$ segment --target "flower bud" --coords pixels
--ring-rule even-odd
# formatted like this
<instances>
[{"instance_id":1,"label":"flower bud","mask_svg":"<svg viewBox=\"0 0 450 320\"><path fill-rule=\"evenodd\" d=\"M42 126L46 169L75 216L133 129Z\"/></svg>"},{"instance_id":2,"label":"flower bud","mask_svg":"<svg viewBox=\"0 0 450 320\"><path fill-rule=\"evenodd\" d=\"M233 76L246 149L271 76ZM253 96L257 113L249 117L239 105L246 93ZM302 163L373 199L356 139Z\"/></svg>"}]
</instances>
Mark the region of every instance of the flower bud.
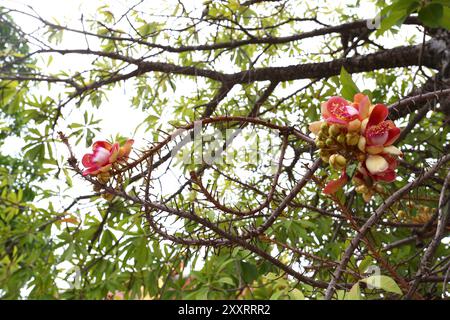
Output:
<instances>
[{"instance_id":1,"label":"flower bud","mask_svg":"<svg viewBox=\"0 0 450 320\"><path fill-rule=\"evenodd\" d=\"M108 201L112 201L114 197L114 195L109 193L104 193L103 195L102 193L102 198L103 198Z\"/></svg>"},{"instance_id":2,"label":"flower bud","mask_svg":"<svg viewBox=\"0 0 450 320\"><path fill-rule=\"evenodd\" d=\"M322 149L319 151L320 156L330 156L330 152L328 150Z\"/></svg>"},{"instance_id":3,"label":"flower bud","mask_svg":"<svg viewBox=\"0 0 450 320\"><path fill-rule=\"evenodd\" d=\"M340 134L336 139L338 143L343 144L345 144L346 138L345 134Z\"/></svg>"},{"instance_id":4,"label":"flower bud","mask_svg":"<svg viewBox=\"0 0 450 320\"><path fill-rule=\"evenodd\" d=\"M359 185L359 186L355 188L355 191L358 193L368 193L369 191L366 185Z\"/></svg>"},{"instance_id":5,"label":"flower bud","mask_svg":"<svg viewBox=\"0 0 450 320\"><path fill-rule=\"evenodd\" d=\"M375 184L374 187L377 192L382 193L385 191L383 186L379 184Z\"/></svg>"},{"instance_id":6,"label":"flower bud","mask_svg":"<svg viewBox=\"0 0 450 320\"><path fill-rule=\"evenodd\" d=\"M406 212L404 210L400 210L397 212L397 216L400 218L402 218L406 217Z\"/></svg>"},{"instance_id":7,"label":"flower bud","mask_svg":"<svg viewBox=\"0 0 450 320\"><path fill-rule=\"evenodd\" d=\"M330 156L329 162L332 167L338 170L343 169L346 165L346 160L342 155L336 154L334 154Z\"/></svg>"},{"instance_id":8,"label":"flower bud","mask_svg":"<svg viewBox=\"0 0 450 320\"><path fill-rule=\"evenodd\" d=\"M358 153L356 156L357 160L360 162L364 162L366 159L366 155L363 153Z\"/></svg>"},{"instance_id":9,"label":"flower bud","mask_svg":"<svg viewBox=\"0 0 450 320\"><path fill-rule=\"evenodd\" d=\"M322 141L320 140L316 142L316 144L317 148L321 149L326 147L326 144Z\"/></svg>"},{"instance_id":10,"label":"flower bud","mask_svg":"<svg viewBox=\"0 0 450 320\"><path fill-rule=\"evenodd\" d=\"M321 131L320 133L319 131L318 137L319 139L324 140L327 138L327 133L325 133Z\"/></svg>"},{"instance_id":11,"label":"flower bud","mask_svg":"<svg viewBox=\"0 0 450 320\"><path fill-rule=\"evenodd\" d=\"M366 142L366 141L365 137L361 136L358 141L358 148L361 152L365 152Z\"/></svg>"},{"instance_id":12,"label":"flower bud","mask_svg":"<svg viewBox=\"0 0 450 320\"><path fill-rule=\"evenodd\" d=\"M360 130L361 126L361 121L358 119L356 119L348 123L348 131L351 132L358 132Z\"/></svg>"},{"instance_id":13,"label":"flower bud","mask_svg":"<svg viewBox=\"0 0 450 320\"><path fill-rule=\"evenodd\" d=\"M361 123L360 131L363 135L365 131L367 126L368 120L368 118L364 119Z\"/></svg>"},{"instance_id":14,"label":"flower bud","mask_svg":"<svg viewBox=\"0 0 450 320\"><path fill-rule=\"evenodd\" d=\"M111 176L109 171L107 172L102 172L97 175L97 178L100 183L104 184L108 182Z\"/></svg>"},{"instance_id":15,"label":"flower bud","mask_svg":"<svg viewBox=\"0 0 450 320\"><path fill-rule=\"evenodd\" d=\"M371 199L373 195L373 193L369 191L370 192L364 193L363 194L363 198L365 202L369 202Z\"/></svg>"},{"instance_id":16,"label":"flower bud","mask_svg":"<svg viewBox=\"0 0 450 320\"><path fill-rule=\"evenodd\" d=\"M339 166L344 167L346 166L347 162L346 158L341 155L339 155L336 157L336 161Z\"/></svg>"},{"instance_id":17,"label":"flower bud","mask_svg":"<svg viewBox=\"0 0 450 320\"><path fill-rule=\"evenodd\" d=\"M359 135L351 133L347 133L346 137L346 141L347 145L352 146L354 146L358 144L359 140Z\"/></svg>"},{"instance_id":18,"label":"flower bud","mask_svg":"<svg viewBox=\"0 0 450 320\"><path fill-rule=\"evenodd\" d=\"M335 124L334 124L330 126L328 131L329 135L334 137L338 136L341 130L339 126Z\"/></svg>"},{"instance_id":19,"label":"flower bud","mask_svg":"<svg viewBox=\"0 0 450 320\"><path fill-rule=\"evenodd\" d=\"M327 138L325 142L327 146L330 146L334 144L334 140L331 138Z\"/></svg>"}]
</instances>

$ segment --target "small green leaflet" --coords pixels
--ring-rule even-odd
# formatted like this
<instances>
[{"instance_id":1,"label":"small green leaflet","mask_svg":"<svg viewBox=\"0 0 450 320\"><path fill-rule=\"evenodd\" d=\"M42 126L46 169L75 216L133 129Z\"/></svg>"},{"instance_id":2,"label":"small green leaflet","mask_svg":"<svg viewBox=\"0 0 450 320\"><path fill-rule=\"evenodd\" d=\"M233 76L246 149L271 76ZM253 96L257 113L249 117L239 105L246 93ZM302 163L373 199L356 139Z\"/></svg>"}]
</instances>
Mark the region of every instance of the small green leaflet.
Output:
<instances>
[{"instance_id":1,"label":"small green leaflet","mask_svg":"<svg viewBox=\"0 0 450 320\"><path fill-rule=\"evenodd\" d=\"M348 165L346 169L346 173L350 180L352 178L355 173L357 168L357 164L353 163L353 164Z\"/></svg>"},{"instance_id":2,"label":"small green leaflet","mask_svg":"<svg viewBox=\"0 0 450 320\"><path fill-rule=\"evenodd\" d=\"M342 67L341 69L340 76L340 81L342 86L341 93L341 94L345 99L349 100L353 100L355 94L359 93L360 91L359 89L352 79L351 75L346 71L344 67Z\"/></svg>"}]
</instances>

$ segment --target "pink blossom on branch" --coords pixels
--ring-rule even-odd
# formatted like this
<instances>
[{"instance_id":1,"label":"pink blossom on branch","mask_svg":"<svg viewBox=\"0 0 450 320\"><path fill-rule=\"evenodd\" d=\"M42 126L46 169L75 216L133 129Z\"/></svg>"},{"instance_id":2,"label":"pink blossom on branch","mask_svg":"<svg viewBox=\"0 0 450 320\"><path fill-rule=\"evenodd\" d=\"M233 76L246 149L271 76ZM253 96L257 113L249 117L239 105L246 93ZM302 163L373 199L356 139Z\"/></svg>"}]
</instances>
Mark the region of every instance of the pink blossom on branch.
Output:
<instances>
[{"instance_id":1,"label":"pink blossom on branch","mask_svg":"<svg viewBox=\"0 0 450 320\"><path fill-rule=\"evenodd\" d=\"M122 147L117 143L111 144L105 141L96 141L92 146L93 153L89 153L84 155L82 159L82 163L85 168L87 168L83 171L83 175L96 175L100 173L109 172L112 168L114 163L126 160L130 154L134 140L128 139Z\"/></svg>"}]
</instances>

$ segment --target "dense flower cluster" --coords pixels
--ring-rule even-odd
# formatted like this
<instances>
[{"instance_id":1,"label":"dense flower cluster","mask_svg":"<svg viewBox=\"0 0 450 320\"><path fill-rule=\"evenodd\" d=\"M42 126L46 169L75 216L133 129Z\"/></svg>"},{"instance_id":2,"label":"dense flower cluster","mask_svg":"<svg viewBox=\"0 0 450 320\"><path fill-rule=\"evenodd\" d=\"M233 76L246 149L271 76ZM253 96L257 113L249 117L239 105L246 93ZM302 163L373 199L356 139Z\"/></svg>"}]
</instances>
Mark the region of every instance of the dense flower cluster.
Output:
<instances>
[{"instance_id":1,"label":"dense flower cluster","mask_svg":"<svg viewBox=\"0 0 450 320\"><path fill-rule=\"evenodd\" d=\"M83 175L90 175L97 176L101 182L106 182L110 175L111 171L116 164L125 162L130 154L134 140L128 139L122 147L118 142L111 144L105 141L95 141L92 147L93 153L85 154L82 159L82 165L86 168L83 172Z\"/></svg>"},{"instance_id":2,"label":"dense flower cluster","mask_svg":"<svg viewBox=\"0 0 450 320\"><path fill-rule=\"evenodd\" d=\"M330 181L322 191L327 194L334 193L345 185L350 178L356 186L356 191L363 194L364 200L369 201L375 191L381 187L376 183L380 181L391 182L395 180L395 170L397 166L397 157L402 155L401 151L392 145L400 134L400 129L391 121L386 119L388 115L388 108L382 104L372 105L369 99L366 95L359 93L354 96L354 101L350 102L341 97L333 97L321 105L321 112L324 120L311 123L309 128L316 136L316 145L323 161L329 163L332 168L341 172L340 178ZM347 168L351 162L357 162L357 168L355 174L351 177L347 174Z\"/></svg>"}]
</instances>

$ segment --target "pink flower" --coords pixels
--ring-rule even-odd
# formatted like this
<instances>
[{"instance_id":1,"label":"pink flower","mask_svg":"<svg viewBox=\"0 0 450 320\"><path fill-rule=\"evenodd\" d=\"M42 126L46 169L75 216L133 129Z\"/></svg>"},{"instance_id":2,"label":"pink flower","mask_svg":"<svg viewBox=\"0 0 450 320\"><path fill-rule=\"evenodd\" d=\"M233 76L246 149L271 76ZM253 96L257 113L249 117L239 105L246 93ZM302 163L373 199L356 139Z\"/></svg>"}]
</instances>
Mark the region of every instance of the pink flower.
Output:
<instances>
[{"instance_id":1,"label":"pink flower","mask_svg":"<svg viewBox=\"0 0 450 320\"><path fill-rule=\"evenodd\" d=\"M326 103L322 104L321 110L323 118L329 123L334 124L332 123L347 126L350 122L359 118L359 110L350 103L342 97L334 96L329 99Z\"/></svg>"},{"instance_id":2,"label":"pink flower","mask_svg":"<svg viewBox=\"0 0 450 320\"><path fill-rule=\"evenodd\" d=\"M369 118L365 121L367 122L362 124L362 130L364 134L365 140L366 149L369 153L374 154L382 153L385 147L391 146L400 135L400 129L395 125L393 121L389 120L385 120L388 114L388 109L385 105L381 104L376 104L370 114ZM391 151L396 152L396 149Z\"/></svg>"},{"instance_id":3,"label":"pink flower","mask_svg":"<svg viewBox=\"0 0 450 320\"><path fill-rule=\"evenodd\" d=\"M83 171L83 175L97 175L98 173L105 172L109 171L112 167L113 164L117 161L122 161L127 159L132 147L134 140L130 139L121 148L118 142L111 144L105 141L98 141L94 143L92 147L94 153L89 153L84 155L82 159L82 165L87 168Z\"/></svg>"},{"instance_id":4,"label":"pink flower","mask_svg":"<svg viewBox=\"0 0 450 320\"><path fill-rule=\"evenodd\" d=\"M368 156L364 163L360 166L358 170L360 174L359 176L357 173L356 177L361 179L361 174L363 177L367 176L371 178L375 181L379 181L392 182L395 180L396 176L395 170L397 166L397 162L396 158L388 154L384 153L382 154L372 155L368 155Z\"/></svg>"}]
</instances>

